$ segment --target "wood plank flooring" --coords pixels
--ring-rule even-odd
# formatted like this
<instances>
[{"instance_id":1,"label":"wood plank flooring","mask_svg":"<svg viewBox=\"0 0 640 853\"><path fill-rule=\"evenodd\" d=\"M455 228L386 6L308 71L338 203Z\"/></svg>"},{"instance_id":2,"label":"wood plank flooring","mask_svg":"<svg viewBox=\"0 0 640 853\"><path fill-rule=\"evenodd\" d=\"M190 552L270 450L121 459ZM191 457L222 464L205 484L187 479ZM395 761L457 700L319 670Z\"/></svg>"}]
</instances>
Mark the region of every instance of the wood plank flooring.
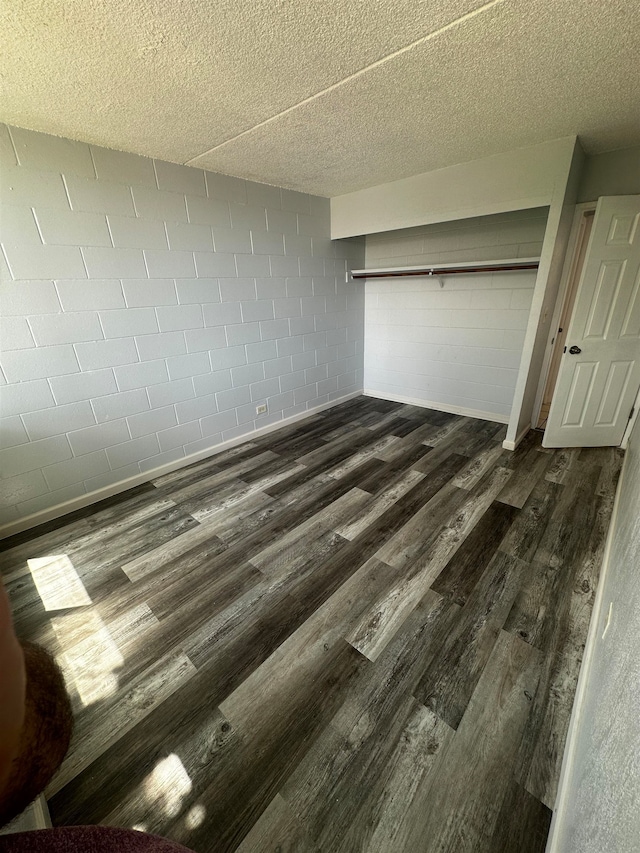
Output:
<instances>
[{"instance_id":1,"label":"wood plank flooring","mask_svg":"<svg viewBox=\"0 0 640 853\"><path fill-rule=\"evenodd\" d=\"M299 853L436 853L542 853L556 796L562 754L622 458L616 449L549 451L541 448L539 433L531 432L514 454L501 450L504 428L497 424L361 397L1 543L0 560L20 635L50 647L65 670L78 722L69 755L46 793L56 825L99 823L141 828L173 838L200 853L291 851Z\"/></svg>"}]
</instances>

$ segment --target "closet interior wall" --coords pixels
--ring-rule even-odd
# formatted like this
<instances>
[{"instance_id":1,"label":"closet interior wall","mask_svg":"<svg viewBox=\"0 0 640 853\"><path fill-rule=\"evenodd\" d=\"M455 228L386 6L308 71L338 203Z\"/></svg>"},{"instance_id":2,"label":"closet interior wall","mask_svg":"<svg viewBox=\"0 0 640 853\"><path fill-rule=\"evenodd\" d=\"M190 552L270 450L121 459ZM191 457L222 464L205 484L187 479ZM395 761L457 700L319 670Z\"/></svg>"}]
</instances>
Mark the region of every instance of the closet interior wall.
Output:
<instances>
[{"instance_id":1,"label":"closet interior wall","mask_svg":"<svg viewBox=\"0 0 640 853\"><path fill-rule=\"evenodd\" d=\"M437 279L418 277L367 280L365 286L365 346L364 393L504 422L509 419L537 272L521 271L445 276L443 288ZM367 235L365 253L365 268L380 268L539 257L547 221L548 207L543 207Z\"/></svg>"}]
</instances>

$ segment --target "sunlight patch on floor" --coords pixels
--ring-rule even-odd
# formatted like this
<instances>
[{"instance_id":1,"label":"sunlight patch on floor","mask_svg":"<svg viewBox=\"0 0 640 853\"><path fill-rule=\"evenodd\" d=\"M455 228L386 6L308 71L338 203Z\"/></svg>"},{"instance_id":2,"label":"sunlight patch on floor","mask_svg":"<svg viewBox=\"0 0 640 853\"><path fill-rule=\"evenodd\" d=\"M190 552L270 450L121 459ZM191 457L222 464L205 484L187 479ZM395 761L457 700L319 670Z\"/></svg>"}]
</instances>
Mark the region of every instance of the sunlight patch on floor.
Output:
<instances>
[{"instance_id":1,"label":"sunlight patch on floor","mask_svg":"<svg viewBox=\"0 0 640 853\"><path fill-rule=\"evenodd\" d=\"M27 563L37 590L46 611L58 610L83 606L93 603L70 558L65 554L28 559Z\"/></svg>"},{"instance_id":2,"label":"sunlight patch on floor","mask_svg":"<svg viewBox=\"0 0 640 853\"><path fill-rule=\"evenodd\" d=\"M179 757L175 754L170 754L165 759L161 760L143 782L143 789L148 805L163 809L166 816L175 817L180 811L184 798L192 791L192 782Z\"/></svg>"},{"instance_id":3,"label":"sunlight patch on floor","mask_svg":"<svg viewBox=\"0 0 640 853\"><path fill-rule=\"evenodd\" d=\"M74 687L84 707L115 694L118 689L118 677L115 671L124 665L124 658L107 627L99 615L92 610L73 613L52 619L51 623L63 651L56 657L69 685Z\"/></svg>"},{"instance_id":4,"label":"sunlight patch on floor","mask_svg":"<svg viewBox=\"0 0 640 853\"><path fill-rule=\"evenodd\" d=\"M197 828L203 824L206 814L206 810L203 805L197 804L191 808L185 817L185 826L190 830Z\"/></svg>"}]
</instances>

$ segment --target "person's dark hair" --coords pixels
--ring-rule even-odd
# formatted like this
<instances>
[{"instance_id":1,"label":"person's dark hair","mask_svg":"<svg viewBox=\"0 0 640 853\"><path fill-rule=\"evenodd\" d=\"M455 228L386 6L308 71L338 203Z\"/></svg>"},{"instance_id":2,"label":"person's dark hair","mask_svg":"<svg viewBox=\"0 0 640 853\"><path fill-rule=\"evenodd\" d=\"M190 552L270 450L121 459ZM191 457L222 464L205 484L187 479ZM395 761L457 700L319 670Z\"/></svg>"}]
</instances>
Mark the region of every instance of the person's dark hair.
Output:
<instances>
[{"instance_id":1,"label":"person's dark hair","mask_svg":"<svg viewBox=\"0 0 640 853\"><path fill-rule=\"evenodd\" d=\"M73 719L71 706L62 673L54 659L44 648L31 643L23 642L26 678L25 716L21 733L18 753L13 761L6 789L0 796L0 826L5 825L22 812L44 789L60 766L68 749L73 729Z\"/></svg>"}]
</instances>

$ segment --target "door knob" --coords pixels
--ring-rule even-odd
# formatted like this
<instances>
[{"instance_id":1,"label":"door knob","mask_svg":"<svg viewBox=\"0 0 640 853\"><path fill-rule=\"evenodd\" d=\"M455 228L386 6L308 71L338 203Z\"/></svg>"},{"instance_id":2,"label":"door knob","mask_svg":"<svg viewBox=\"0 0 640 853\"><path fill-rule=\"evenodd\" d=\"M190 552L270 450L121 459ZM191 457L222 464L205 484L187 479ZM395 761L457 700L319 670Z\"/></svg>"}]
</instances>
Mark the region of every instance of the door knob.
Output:
<instances>
[{"instance_id":1,"label":"door knob","mask_svg":"<svg viewBox=\"0 0 640 853\"><path fill-rule=\"evenodd\" d=\"M571 354L580 354L581 352L581 348L575 345L574 345L570 347L569 352Z\"/></svg>"}]
</instances>

